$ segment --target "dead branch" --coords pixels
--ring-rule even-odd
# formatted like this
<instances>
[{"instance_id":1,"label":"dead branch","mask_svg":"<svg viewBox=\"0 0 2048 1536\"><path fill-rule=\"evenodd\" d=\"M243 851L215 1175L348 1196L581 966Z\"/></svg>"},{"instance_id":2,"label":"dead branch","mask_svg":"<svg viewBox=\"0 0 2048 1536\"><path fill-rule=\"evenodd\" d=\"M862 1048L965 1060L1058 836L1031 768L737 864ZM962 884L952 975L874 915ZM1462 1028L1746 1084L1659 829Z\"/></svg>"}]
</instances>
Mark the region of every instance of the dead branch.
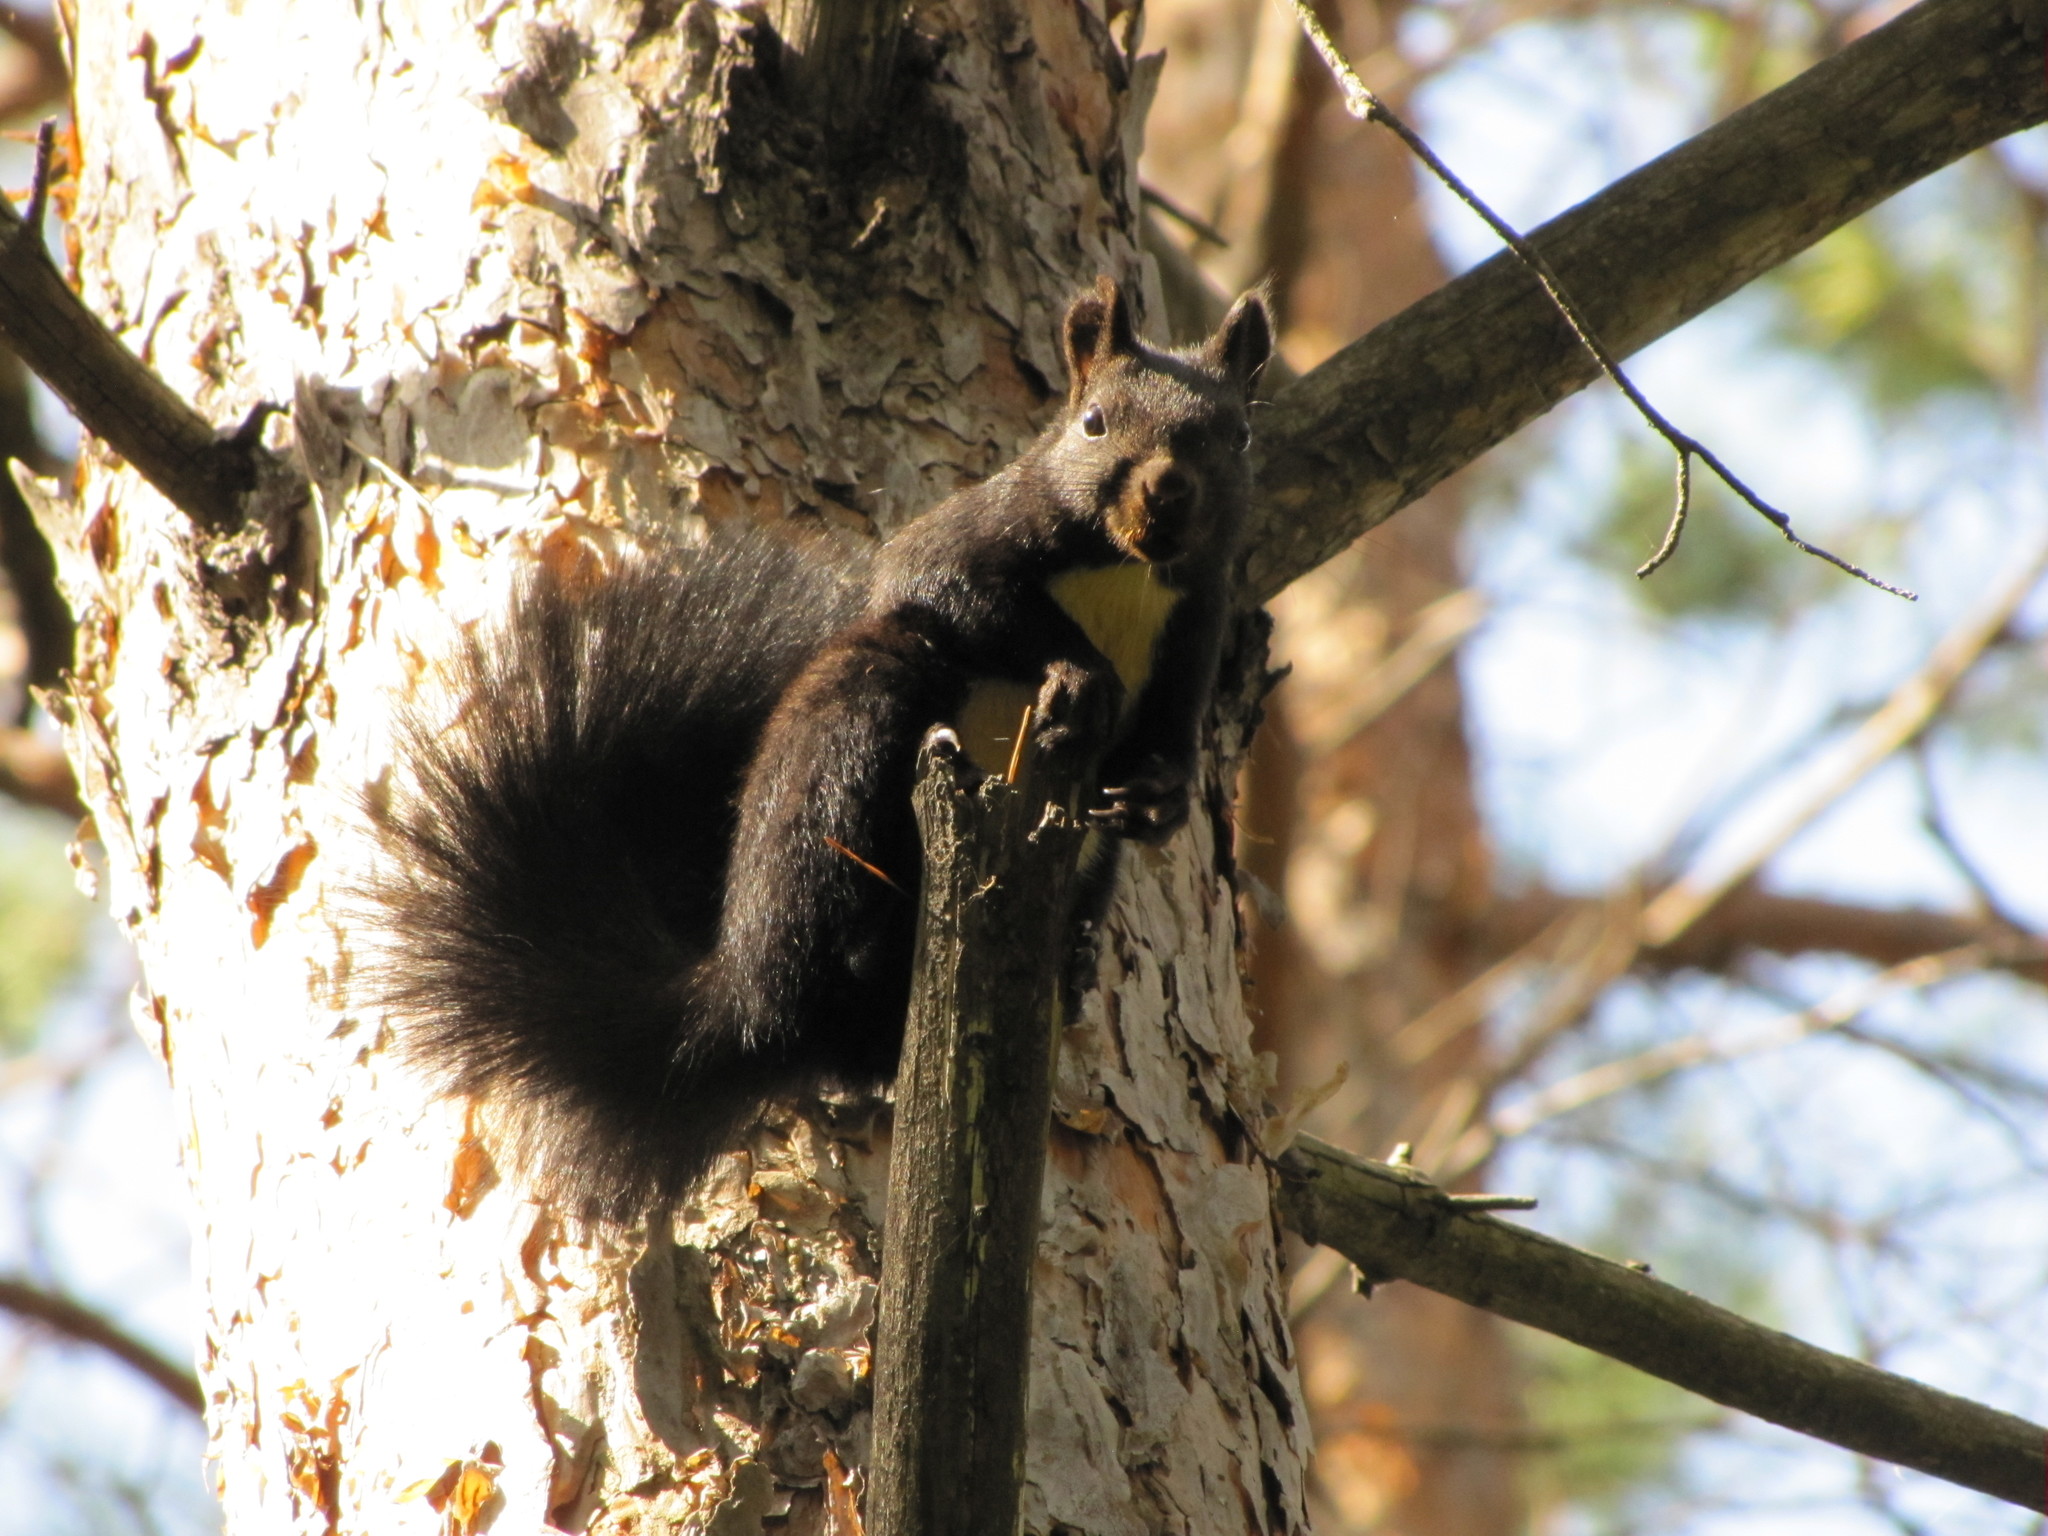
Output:
<instances>
[{"instance_id":1,"label":"dead branch","mask_svg":"<svg viewBox=\"0 0 2048 1536\"><path fill-rule=\"evenodd\" d=\"M1031 1334L1031 1289L1047 1144L1063 956L1070 944L1072 899L1084 836L1076 786L1093 781L1094 749L1081 756L1029 751L1019 728L1020 763L1007 779L982 779L947 731L934 731L922 749L913 797L925 860L912 993L898 1078L876 1347L873 1441L865 1520L876 1536L954 1536L1016 1529L1021 1489Z\"/></svg>"},{"instance_id":2,"label":"dead branch","mask_svg":"<svg viewBox=\"0 0 2048 1536\"><path fill-rule=\"evenodd\" d=\"M1572 1341L1718 1402L1816 1438L2038 1511L2048 1479L2048 1429L1773 1331L1627 1266L1466 1208L1411 1169L1367 1161L1304 1136L1278 1160L1281 1219L1310 1242L1327 1243L1352 1261L1368 1284L1401 1278Z\"/></svg>"}]
</instances>

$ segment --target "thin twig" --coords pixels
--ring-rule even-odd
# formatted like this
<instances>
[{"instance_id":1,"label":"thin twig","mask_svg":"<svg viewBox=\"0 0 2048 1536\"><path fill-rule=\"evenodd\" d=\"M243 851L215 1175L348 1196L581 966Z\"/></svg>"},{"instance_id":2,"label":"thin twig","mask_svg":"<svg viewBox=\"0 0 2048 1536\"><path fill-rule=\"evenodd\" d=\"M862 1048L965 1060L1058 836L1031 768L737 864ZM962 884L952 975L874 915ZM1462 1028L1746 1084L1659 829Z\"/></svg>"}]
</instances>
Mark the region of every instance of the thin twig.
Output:
<instances>
[{"instance_id":1,"label":"thin twig","mask_svg":"<svg viewBox=\"0 0 2048 1536\"><path fill-rule=\"evenodd\" d=\"M24 224L33 236L40 239L49 197L56 126L55 118L45 118L38 126L35 143L34 168L28 205L23 215Z\"/></svg>"},{"instance_id":2,"label":"thin twig","mask_svg":"<svg viewBox=\"0 0 2048 1536\"><path fill-rule=\"evenodd\" d=\"M1765 824L1734 858L1706 858L1659 893L1642 914L1642 943L1653 948L1670 943L1730 891L1753 875L1775 852L1882 763L1925 731L1962 677L2001 633L2048 569L2048 540L2043 541L1937 644L1925 663L1849 736L1835 752L1836 763L1813 787Z\"/></svg>"},{"instance_id":3,"label":"thin twig","mask_svg":"<svg viewBox=\"0 0 2048 1536\"><path fill-rule=\"evenodd\" d=\"M1339 84L1347 112L1361 121L1376 122L1393 133L1436 179L1473 211L1533 274L1582 347L1642 417L1671 447L1678 460L1678 498L1660 549L1636 573L1648 577L1675 553L1690 506L1690 458L1697 456L1743 501L1769 521L1793 546L1877 588L1909 600L1917 600L1915 593L1890 583L1797 534L1789 517L1760 498L1701 442L1677 428L1636 387L1590 325L1545 257L1459 178L1406 122L1363 83L1316 17L1307 0L1289 0L1305 33Z\"/></svg>"},{"instance_id":4,"label":"thin twig","mask_svg":"<svg viewBox=\"0 0 2048 1536\"><path fill-rule=\"evenodd\" d=\"M1839 1030L1853 1023L1879 1001L1901 991L1922 991L1962 975L1982 972L1991 958L1987 945L1972 944L1944 954L1924 956L1855 982L1812 1006L1718 1038L1695 1033L1595 1067L1538 1090L1492 1114L1484 1124L1473 1128L1438 1171L1441 1177L1455 1180L1457 1170L1484 1160L1500 1142L1523 1134L1541 1124L1603 1100L1710 1062L1726 1062L1783 1048L1816 1034Z\"/></svg>"},{"instance_id":5,"label":"thin twig","mask_svg":"<svg viewBox=\"0 0 2048 1536\"><path fill-rule=\"evenodd\" d=\"M1181 224L1200 239L1227 250L1232 242L1213 225L1151 185L1141 183L1140 192L1142 200Z\"/></svg>"},{"instance_id":6,"label":"thin twig","mask_svg":"<svg viewBox=\"0 0 2048 1536\"><path fill-rule=\"evenodd\" d=\"M1649 560L1636 571L1640 580L1665 564L1676 551L1684 530L1690 508L1692 455L1680 451L1676 456L1676 482L1674 508L1662 541Z\"/></svg>"},{"instance_id":7,"label":"thin twig","mask_svg":"<svg viewBox=\"0 0 2048 1536\"><path fill-rule=\"evenodd\" d=\"M1319 753L1335 751L1377 720L1435 671L1489 617L1489 605L1484 594L1473 588L1460 588L1430 603L1419 612L1409 635L1376 665L1357 688L1350 690L1335 719L1318 723L1310 749Z\"/></svg>"},{"instance_id":8,"label":"thin twig","mask_svg":"<svg viewBox=\"0 0 2048 1536\"><path fill-rule=\"evenodd\" d=\"M2010 910L1976 860L1962 845L1950 821L1942 798L1934 781L1925 736L1914 741L1911 756L1922 799L1921 824L1951 865L1970 887L1982 911L1999 924L2017 933L2030 932L2029 926Z\"/></svg>"},{"instance_id":9,"label":"thin twig","mask_svg":"<svg viewBox=\"0 0 2048 1536\"><path fill-rule=\"evenodd\" d=\"M826 845L899 894L908 897L909 893L882 869L863 858L841 842L829 836L822 838Z\"/></svg>"}]
</instances>

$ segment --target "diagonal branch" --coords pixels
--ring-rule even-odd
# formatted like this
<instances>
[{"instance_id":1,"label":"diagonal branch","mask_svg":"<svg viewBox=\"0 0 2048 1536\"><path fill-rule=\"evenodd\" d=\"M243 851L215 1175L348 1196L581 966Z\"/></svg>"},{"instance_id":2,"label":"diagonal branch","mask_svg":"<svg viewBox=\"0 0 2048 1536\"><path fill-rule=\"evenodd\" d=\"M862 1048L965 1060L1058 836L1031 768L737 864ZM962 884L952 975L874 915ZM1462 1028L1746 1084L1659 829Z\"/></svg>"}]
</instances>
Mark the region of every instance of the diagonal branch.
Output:
<instances>
[{"instance_id":1,"label":"diagonal branch","mask_svg":"<svg viewBox=\"0 0 2048 1536\"><path fill-rule=\"evenodd\" d=\"M30 222L0 195L0 332L20 358L68 405L84 427L119 454L206 533L225 536L243 525L245 495L258 484L261 449L249 434L221 435L135 356L85 306L53 264L43 244L39 220ZM38 217L47 194L47 152L39 146L39 176L29 204Z\"/></svg>"},{"instance_id":2,"label":"diagonal branch","mask_svg":"<svg viewBox=\"0 0 2048 1536\"><path fill-rule=\"evenodd\" d=\"M1997 0L1928 0L1530 235L1613 357L1626 358L1876 204L1976 149L2048 119L2048 82L2041 65L2048 24L2039 8ZM1598 368L1514 255L1503 253L1402 312L1280 393L1259 419L1260 499L1247 565L1249 595L1262 601L1597 376Z\"/></svg>"},{"instance_id":3,"label":"diagonal branch","mask_svg":"<svg viewBox=\"0 0 2048 1536\"><path fill-rule=\"evenodd\" d=\"M1281 1179L1277 1202L1284 1223L1313 1243L1327 1243L1352 1261L1369 1283L1401 1278L1582 1345L1713 1400L1798 1432L2038 1511L2048 1482L2048 1431L2023 1419L1811 1345L1715 1306L1632 1266L1614 1262L1467 1208L1409 1168L1373 1163L1304 1136L1277 1161Z\"/></svg>"},{"instance_id":4,"label":"diagonal branch","mask_svg":"<svg viewBox=\"0 0 2048 1536\"><path fill-rule=\"evenodd\" d=\"M150 1380L178 1404L196 1414L204 1410L204 1400L197 1379L190 1370L175 1363L149 1345L134 1337L98 1312L74 1300L18 1278L0 1277L0 1309L10 1312L74 1341L104 1350Z\"/></svg>"}]
</instances>

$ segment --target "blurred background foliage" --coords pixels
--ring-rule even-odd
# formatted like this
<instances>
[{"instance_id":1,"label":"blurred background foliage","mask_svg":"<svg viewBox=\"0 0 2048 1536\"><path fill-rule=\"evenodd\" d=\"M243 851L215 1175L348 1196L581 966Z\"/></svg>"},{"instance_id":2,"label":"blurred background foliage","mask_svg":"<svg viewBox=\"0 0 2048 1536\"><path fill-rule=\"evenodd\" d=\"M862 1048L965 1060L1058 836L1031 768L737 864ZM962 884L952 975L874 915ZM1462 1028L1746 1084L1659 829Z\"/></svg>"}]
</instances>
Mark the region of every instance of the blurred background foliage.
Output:
<instances>
[{"instance_id":1,"label":"blurred background foliage","mask_svg":"<svg viewBox=\"0 0 2048 1536\"><path fill-rule=\"evenodd\" d=\"M66 854L67 835L53 817L0 801L0 1033L0 1050L14 1056L33 1046L45 1015L59 989L76 979L85 958L87 924L94 919L93 906L78 892Z\"/></svg>"}]
</instances>

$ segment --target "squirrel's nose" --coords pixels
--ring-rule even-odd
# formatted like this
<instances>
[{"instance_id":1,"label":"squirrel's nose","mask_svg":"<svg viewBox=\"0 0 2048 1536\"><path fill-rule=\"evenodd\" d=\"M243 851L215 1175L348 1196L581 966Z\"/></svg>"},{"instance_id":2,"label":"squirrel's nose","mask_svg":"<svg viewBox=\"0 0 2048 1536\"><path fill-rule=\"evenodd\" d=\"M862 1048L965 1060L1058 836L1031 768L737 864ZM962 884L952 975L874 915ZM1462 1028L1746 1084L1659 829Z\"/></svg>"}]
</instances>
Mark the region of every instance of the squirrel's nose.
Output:
<instances>
[{"instance_id":1,"label":"squirrel's nose","mask_svg":"<svg viewBox=\"0 0 2048 1536\"><path fill-rule=\"evenodd\" d=\"M1146 466L1141 476L1141 486L1147 505L1156 511L1169 513L1181 510L1193 502L1195 495L1194 478L1174 462L1155 462Z\"/></svg>"}]
</instances>

